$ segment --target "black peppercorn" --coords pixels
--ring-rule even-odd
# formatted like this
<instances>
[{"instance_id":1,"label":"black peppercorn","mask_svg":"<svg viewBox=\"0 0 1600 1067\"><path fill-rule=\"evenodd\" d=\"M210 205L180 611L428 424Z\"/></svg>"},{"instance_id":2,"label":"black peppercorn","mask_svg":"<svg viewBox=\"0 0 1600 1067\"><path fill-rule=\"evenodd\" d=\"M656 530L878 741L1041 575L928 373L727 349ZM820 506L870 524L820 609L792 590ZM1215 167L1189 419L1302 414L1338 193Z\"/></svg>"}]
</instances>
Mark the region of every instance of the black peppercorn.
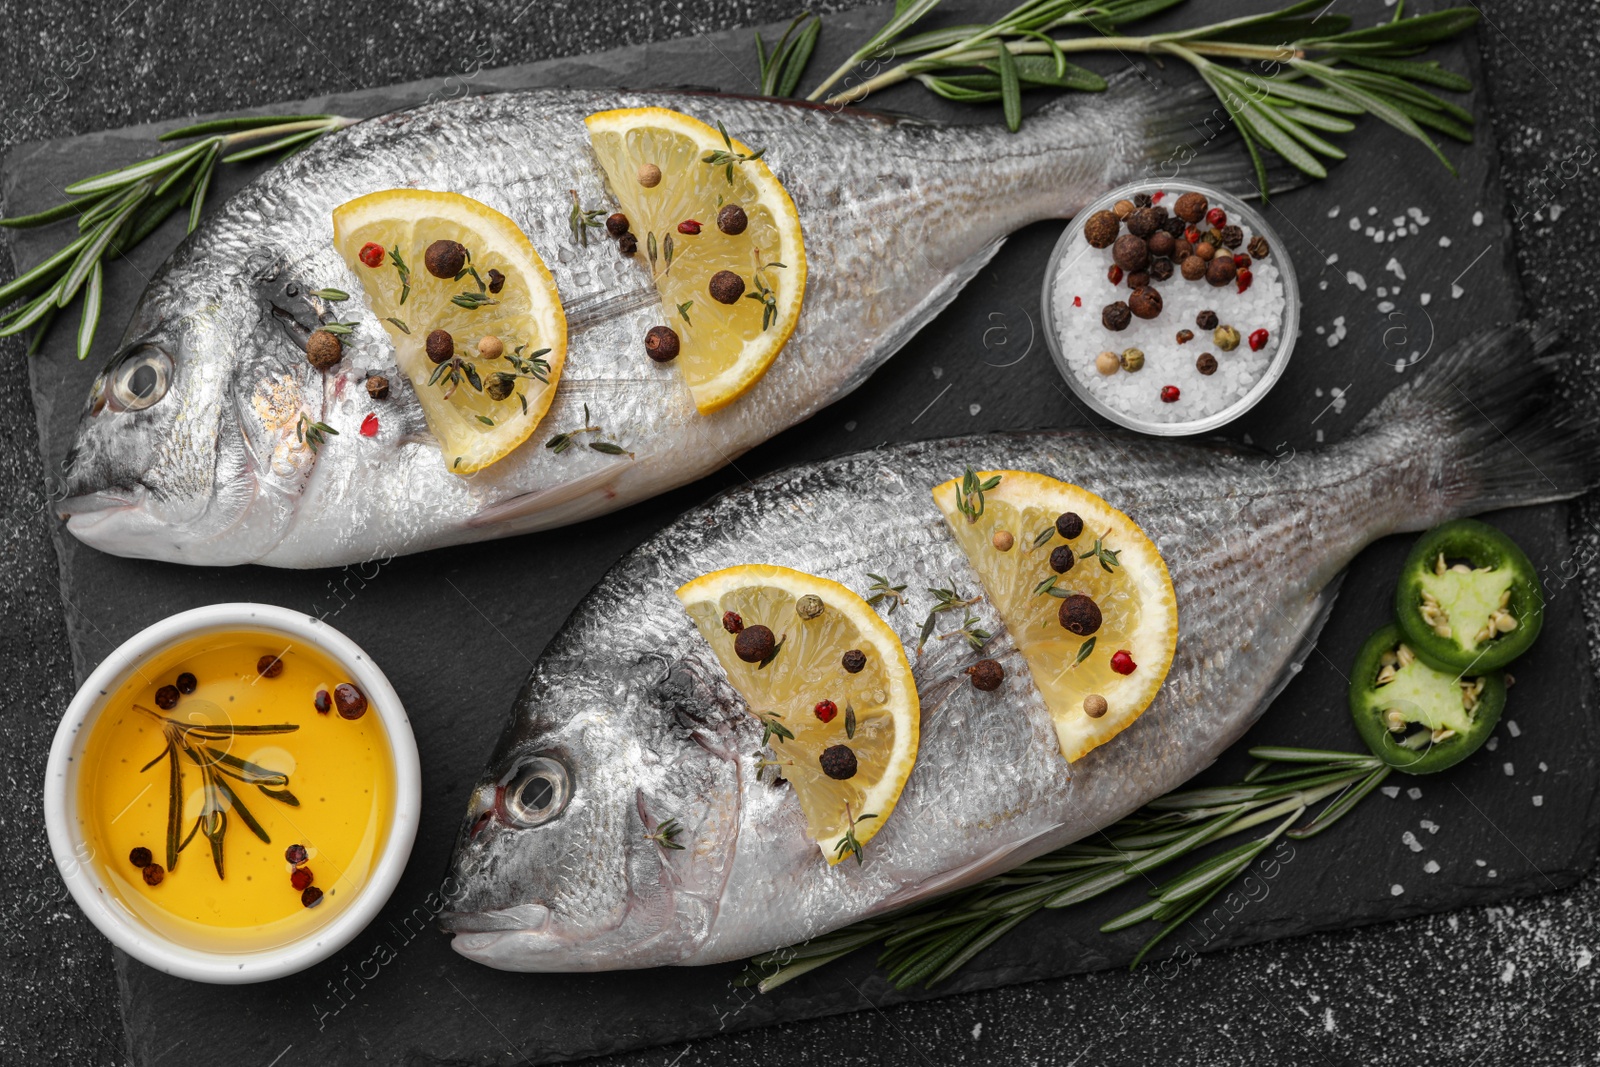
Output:
<instances>
[{"instance_id":1,"label":"black peppercorn","mask_svg":"<svg viewBox=\"0 0 1600 1067\"><path fill-rule=\"evenodd\" d=\"M1153 280L1164 282L1171 279L1176 270L1171 259L1159 259L1151 264L1149 271L1150 276Z\"/></svg>"},{"instance_id":2,"label":"black peppercorn","mask_svg":"<svg viewBox=\"0 0 1600 1067\"><path fill-rule=\"evenodd\" d=\"M858 649L850 649L843 654L841 662L843 669L848 673L855 674L860 672L866 664L866 655Z\"/></svg>"},{"instance_id":3,"label":"black peppercorn","mask_svg":"<svg viewBox=\"0 0 1600 1067\"><path fill-rule=\"evenodd\" d=\"M637 238L631 234L624 234L618 241L618 249L620 253L626 256L631 256L637 253Z\"/></svg>"},{"instance_id":4,"label":"black peppercorn","mask_svg":"<svg viewBox=\"0 0 1600 1067\"><path fill-rule=\"evenodd\" d=\"M335 706L340 716L348 720L360 719L368 709L368 701L363 692L352 683L344 682L336 685L333 693Z\"/></svg>"},{"instance_id":5,"label":"black peppercorn","mask_svg":"<svg viewBox=\"0 0 1600 1067\"><path fill-rule=\"evenodd\" d=\"M1105 306L1102 312L1102 323L1105 328L1112 331L1120 331L1126 329L1130 323L1132 317L1129 305L1121 301L1116 301Z\"/></svg>"},{"instance_id":6,"label":"black peppercorn","mask_svg":"<svg viewBox=\"0 0 1600 1067\"><path fill-rule=\"evenodd\" d=\"M428 334L425 344L425 350L428 357L434 364L440 364L450 359L454 353L454 344L452 335L443 329L435 329Z\"/></svg>"},{"instance_id":7,"label":"black peppercorn","mask_svg":"<svg viewBox=\"0 0 1600 1067\"><path fill-rule=\"evenodd\" d=\"M1076 555L1073 549L1069 546L1063 545L1053 549L1049 558L1049 565L1055 573L1060 574L1071 570L1075 563Z\"/></svg>"},{"instance_id":8,"label":"black peppercorn","mask_svg":"<svg viewBox=\"0 0 1600 1067\"><path fill-rule=\"evenodd\" d=\"M487 272L488 276L487 288L491 294L497 294L501 292L504 286L506 279L504 274L498 270L492 268Z\"/></svg>"},{"instance_id":9,"label":"black peppercorn","mask_svg":"<svg viewBox=\"0 0 1600 1067\"><path fill-rule=\"evenodd\" d=\"M1159 229L1163 220L1163 216L1158 216L1155 209L1151 207L1144 207L1135 211L1127 220L1127 228L1129 233L1142 239L1147 238Z\"/></svg>"},{"instance_id":10,"label":"black peppercorn","mask_svg":"<svg viewBox=\"0 0 1600 1067\"><path fill-rule=\"evenodd\" d=\"M308 361L319 370L326 370L342 360L342 342L338 336L326 330L319 329L311 333L307 341L306 352Z\"/></svg>"},{"instance_id":11,"label":"black peppercorn","mask_svg":"<svg viewBox=\"0 0 1600 1067\"><path fill-rule=\"evenodd\" d=\"M720 303L731 305L741 298L745 290L745 283L738 274L727 270L720 270L713 275L708 286L710 295Z\"/></svg>"},{"instance_id":12,"label":"black peppercorn","mask_svg":"<svg viewBox=\"0 0 1600 1067\"><path fill-rule=\"evenodd\" d=\"M1064 628L1077 636L1084 637L1092 635L1100 628L1102 621L1101 611L1091 598L1082 594L1075 594L1062 600L1058 613L1059 621Z\"/></svg>"},{"instance_id":13,"label":"black peppercorn","mask_svg":"<svg viewBox=\"0 0 1600 1067\"><path fill-rule=\"evenodd\" d=\"M1134 194L1133 199L1134 206L1137 208L1147 208L1153 205L1153 198L1151 194L1142 192Z\"/></svg>"},{"instance_id":14,"label":"black peppercorn","mask_svg":"<svg viewBox=\"0 0 1600 1067\"><path fill-rule=\"evenodd\" d=\"M301 900L304 907L309 908L316 906L322 901L323 893L321 889L313 885L305 888L301 896Z\"/></svg>"},{"instance_id":15,"label":"black peppercorn","mask_svg":"<svg viewBox=\"0 0 1600 1067\"><path fill-rule=\"evenodd\" d=\"M1143 238L1132 234L1126 234L1116 239L1112 251L1114 262L1125 271L1136 271L1144 269L1149 261L1149 251L1147 243Z\"/></svg>"},{"instance_id":16,"label":"black peppercorn","mask_svg":"<svg viewBox=\"0 0 1600 1067\"><path fill-rule=\"evenodd\" d=\"M1175 238L1182 236L1186 229L1184 221L1175 217L1170 217L1165 220L1162 225L1163 231Z\"/></svg>"},{"instance_id":17,"label":"black peppercorn","mask_svg":"<svg viewBox=\"0 0 1600 1067\"><path fill-rule=\"evenodd\" d=\"M439 240L433 242L427 247L424 257L425 267L435 278L452 279L464 269L467 259L467 249L459 243L451 240Z\"/></svg>"},{"instance_id":18,"label":"black peppercorn","mask_svg":"<svg viewBox=\"0 0 1600 1067\"><path fill-rule=\"evenodd\" d=\"M1147 286L1138 289L1131 294L1128 303L1132 314L1143 319L1154 319L1160 315L1163 305L1163 301L1159 291L1152 287Z\"/></svg>"},{"instance_id":19,"label":"black peppercorn","mask_svg":"<svg viewBox=\"0 0 1600 1067\"><path fill-rule=\"evenodd\" d=\"M1192 254L1181 260L1180 271L1184 280L1195 281L1204 277L1206 269L1206 261L1197 255Z\"/></svg>"},{"instance_id":20,"label":"black peppercorn","mask_svg":"<svg viewBox=\"0 0 1600 1067\"><path fill-rule=\"evenodd\" d=\"M1228 285L1234 280L1236 273L1236 268L1231 257L1225 255L1215 257L1207 264L1206 279L1209 284L1216 287Z\"/></svg>"},{"instance_id":21,"label":"black peppercorn","mask_svg":"<svg viewBox=\"0 0 1600 1067\"><path fill-rule=\"evenodd\" d=\"M132 865L141 869L150 865L153 861L153 857L150 849L141 846L133 848L129 854L129 858Z\"/></svg>"},{"instance_id":22,"label":"black peppercorn","mask_svg":"<svg viewBox=\"0 0 1600 1067\"><path fill-rule=\"evenodd\" d=\"M1137 271L1127 274L1127 280L1129 289L1133 291L1144 288L1150 284L1151 276L1147 271Z\"/></svg>"},{"instance_id":23,"label":"black peppercorn","mask_svg":"<svg viewBox=\"0 0 1600 1067\"><path fill-rule=\"evenodd\" d=\"M1199 312L1196 317L1196 325L1203 330L1210 330L1215 329L1219 322L1218 314L1213 310L1207 309Z\"/></svg>"},{"instance_id":24,"label":"black peppercorn","mask_svg":"<svg viewBox=\"0 0 1600 1067\"><path fill-rule=\"evenodd\" d=\"M748 225L748 217L744 209L738 205L729 204L723 206L718 212L716 219L717 228L723 233L729 235L738 235L744 232Z\"/></svg>"},{"instance_id":25,"label":"black peppercorn","mask_svg":"<svg viewBox=\"0 0 1600 1067\"><path fill-rule=\"evenodd\" d=\"M198 683L195 675L189 672L182 672L177 677L175 681L176 686L180 693L187 695L195 692Z\"/></svg>"},{"instance_id":26,"label":"black peppercorn","mask_svg":"<svg viewBox=\"0 0 1600 1067\"><path fill-rule=\"evenodd\" d=\"M279 657L272 655L264 655L258 658L257 667L258 675L268 678L275 678L282 674L284 667L284 663Z\"/></svg>"},{"instance_id":27,"label":"black peppercorn","mask_svg":"<svg viewBox=\"0 0 1600 1067\"><path fill-rule=\"evenodd\" d=\"M744 623L740 614L732 611L726 611L722 617L721 621L722 625L726 632L736 635L744 629Z\"/></svg>"},{"instance_id":28,"label":"black peppercorn","mask_svg":"<svg viewBox=\"0 0 1600 1067\"><path fill-rule=\"evenodd\" d=\"M989 692L998 689L1004 680L1004 670L998 662L992 659L985 659L964 670L971 679L973 687L981 691Z\"/></svg>"},{"instance_id":29,"label":"black peppercorn","mask_svg":"<svg viewBox=\"0 0 1600 1067\"><path fill-rule=\"evenodd\" d=\"M1248 250L1251 256L1258 260L1267 258L1270 253L1270 247L1266 237L1258 234L1251 239L1248 245Z\"/></svg>"},{"instance_id":30,"label":"black peppercorn","mask_svg":"<svg viewBox=\"0 0 1600 1067\"><path fill-rule=\"evenodd\" d=\"M154 887L160 885L164 879L165 870L160 864L152 863L144 867L142 873L143 879L148 886Z\"/></svg>"},{"instance_id":31,"label":"black peppercorn","mask_svg":"<svg viewBox=\"0 0 1600 1067\"><path fill-rule=\"evenodd\" d=\"M1204 352L1196 359L1196 369L1203 375L1211 375L1218 369L1218 362L1215 356L1209 352Z\"/></svg>"},{"instance_id":32,"label":"black peppercorn","mask_svg":"<svg viewBox=\"0 0 1600 1067\"><path fill-rule=\"evenodd\" d=\"M619 212L609 215L605 221L605 228L608 235L613 238L619 238L630 232L630 224L625 214Z\"/></svg>"},{"instance_id":33,"label":"black peppercorn","mask_svg":"<svg viewBox=\"0 0 1600 1067\"><path fill-rule=\"evenodd\" d=\"M331 695L326 688L319 688L314 695L313 701L314 709L321 714L328 714L332 708L332 700Z\"/></svg>"},{"instance_id":34,"label":"black peppercorn","mask_svg":"<svg viewBox=\"0 0 1600 1067\"><path fill-rule=\"evenodd\" d=\"M835 745L823 750L819 762L824 773L830 778L837 780L848 780L857 773L857 758L852 749L844 745Z\"/></svg>"},{"instance_id":35,"label":"black peppercorn","mask_svg":"<svg viewBox=\"0 0 1600 1067\"><path fill-rule=\"evenodd\" d=\"M1158 230L1147 239L1147 244L1149 252L1152 256L1164 258L1172 256L1176 243L1175 237L1164 230Z\"/></svg>"},{"instance_id":36,"label":"black peppercorn","mask_svg":"<svg viewBox=\"0 0 1600 1067\"><path fill-rule=\"evenodd\" d=\"M771 655L776 644L776 640L772 631L764 625L756 624L747 626L737 635L735 642L735 652L739 659L748 663L758 663L766 659Z\"/></svg>"},{"instance_id":37,"label":"black peppercorn","mask_svg":"<svg viewBox=\"0 0 1600 1067\"><path fill-rule=\"evenodd\" d=\"M1065 539L1070 540L1074 539L1080 535L1084 527L1083 519L1076 513L1070 511L1059 515L1054 522L1056 532Z\"/></svg>"},{"instance_id":38,"label":"black peppercorn","mask_svg":"<svg viewBox=\"0 0 1600 1067\"><path fill-rule=\"evenodd\" d=\"M1221 230L1221 243L1230 249L1238 249L1243 242L1243 230L1235 224L1228 224Z\"/></svg>"},{"instance_id":39,"label":"black peppercorn","mask_svg":"<svg viewBox=\"0 0 1600 1067\"><path fill-rule=\"evenodd\" d=\"M1198 223L1205 215L1209 207L1208 199L1202 194L1191 191L1180 195L1174 205L1174 214L1181 220L1188 223Z\"/></svg>"},{"instance_id":40,"label":"black peppercorn","mask_svg":"<svg viewBox=\"0 0 1600 1067\"><path fill-rule=\"evenodd\" d=\"M680 349L680 340L675 331L665 325L657 325L648 331L644 343L648 357L656 362L662 363L669 362L676 358Z\"/></svg>"},{"instance_id":41,"label":"black peppercorn","mask_svg":"<svg viewBox=\"0 0 1600 1067\"><path fill-rule=\"evenodd\" d=\"M1121 224L1119 219L1112 211L1101 210L1093 213L1085 220L1083 231L1086 240L1093 248L1107 248L1117 239Z\"/></svg>"},{"instance_id":42,"label":"black peppercorn","mask_svg":"<svg viewBox=\"0 0 1600 1067\"><path fill-rule=\"evenodd\" d=\"M375 375L366 379L365 387L370 398L376 400L383 400L389 396L390 384L387 378L381 375Z\"/></svg>"},{"instance_id":43,"label":"black peppercorn","mask_svg":"<svg viewBox=\"0 0 1600 1067\"><path fill-rule=\"evenodd\" d=\"M157 705L163 710L170 710L176 706L180 698L179 690L174 685L165 685L157 689L154 698Z\"/></svg>"}]
</instances>

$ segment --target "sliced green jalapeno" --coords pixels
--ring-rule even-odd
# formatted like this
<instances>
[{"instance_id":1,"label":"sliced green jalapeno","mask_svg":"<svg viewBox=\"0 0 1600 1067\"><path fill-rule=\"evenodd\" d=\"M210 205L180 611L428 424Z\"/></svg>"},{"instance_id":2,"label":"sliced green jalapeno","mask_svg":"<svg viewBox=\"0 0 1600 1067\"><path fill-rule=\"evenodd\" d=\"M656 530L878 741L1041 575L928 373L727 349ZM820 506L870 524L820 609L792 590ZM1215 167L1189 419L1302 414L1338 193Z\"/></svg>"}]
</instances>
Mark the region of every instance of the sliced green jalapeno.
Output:
<instances>
[{"instance_id":1,"label":"sliced green jalapeno","mask_svg":"<svg viewBox=\"0 0 1600 1067\"><path fill-rule=\"evenodd\" d=\"M1371 751L1396 769L1413 774L1428 774L1452 766L1478 749L1491 735L1505 704L1505 685L1501 671L1464 675L1436 670L1418 657L1401 630L1391 623L1373 634L1358 653L1351 677L1349 701L1356 728Z\"/></svg>"},{"instance_id":2,"label":"sliced green jalapeno","mask_svg":"<svg viewBox=\"0 0 1600 1067\"><path fill-rule=\"evenodd\" d=\"M1396 617L1413 652L1439 670L1486 672L1500 669L1527 650L1539 633L1543 618L1543 598L1534 567L1520 548L1501 531L1478 520L1464 519L1443 524L1421 537L1405 561L1396 592Z\"/></svg>"}]
</instances>

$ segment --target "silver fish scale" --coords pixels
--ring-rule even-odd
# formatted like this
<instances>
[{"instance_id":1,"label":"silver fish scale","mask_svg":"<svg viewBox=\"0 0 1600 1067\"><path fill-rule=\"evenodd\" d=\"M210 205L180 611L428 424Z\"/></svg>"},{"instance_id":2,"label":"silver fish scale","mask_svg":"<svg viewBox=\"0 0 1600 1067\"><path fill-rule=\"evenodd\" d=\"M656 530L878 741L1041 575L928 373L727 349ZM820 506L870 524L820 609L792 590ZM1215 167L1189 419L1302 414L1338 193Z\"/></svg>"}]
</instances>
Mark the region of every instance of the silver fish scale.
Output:
<instances>
[{"instance_id":1,"label":"silver fish scale","mask_svg":"<svg viewBox=\"0 0 1600 1067\"><path fill-rule=\"evenodd\" d=\"M450 919L459 951L499 966L533 969L716 962L776 948L974 881L1099 830L1207 766L1251 724L1283 680L1329 599L1324 590L1360 547L1400 523L1423 525L1444 517L1431 496L1429 462L1389 457L1385 434L1274 468L1255 453L1066 431L894 446L769 477L689 513L624 559L579 606L535 669L537 695L522 704L491 765L491 776L558 741L585 712L588 677L629 678L613 698L624 720L612 727L682 755L681 743L663 733L661 704L637 696L674 671L704 681L716 744L693 753L700 764L737 760L736 838L719 840L694 825L695 815L720 808L702 792L678 795L647 784L656 819L678 816L698 849L658 855L659 878L725 885L714 912L698 910L618 959L592 913L567 912L570 928L558 943L502 925L493 932L475 916L521 903L494 871L532 849L560 851L567 828L504 829L459 846L455 874L469 890ZM993 636L981 654L1001 661L1007 680L998 693L979 693L959 671L979 658L962 639L930 639L921 657L912 652L931 599L925 589L952 581L965 593L982 587L930 497L931 488L969 467L1027 469L1063 478L1104 496L1139 523L1168 560L1181 608L1178 652L1157 701L1130 729L1069 767L1061 758L1049 715L1013 642L985 600L973 609ZM896 811L866 849L866 861L829 867L811 841L793 792L756 781L760 728L723 680L720 667L671 591L702 573L743 562L789 565L866 592L869 569L908 586L908 606L888 617L912 658L923 710L919 757ZM576 777L596 776L602 793L652 778L637 764L583 767ZM1391 503L1400 494L1416 501L1415 513L1397 520ZM941 615L940 632L959 628L954 612Z\"/></svg>"},{"instance_id":2,"label":"silver fish scale","mask_svg":"<svg viewBox=\"0 0 1600 1067\"><path fill-rule=\"evenodd\" d=\"M146 292L128 342L152 335L179 350L176 385L183 409L204 404L202 440L216 439L218 476L245 483L213 491L257 510L242 520L199 499L212 465L154 442L156 469L143 481L161 488L164 522L136 538L113 522L71 527L102 549L195 562L333 565L538 529L589 518L701 477L854 388L955 295L1010 231L1037 219L1070 214L1089 196L1145 166L1147 95L1048 107L1017 136L991 125L952 127L759 100L690 94L535 89L445 102L375 118L325 137L244 189L182 245ZM799 326L770 370L751 392L713 416L699 416L677 372L645 358L641 341L651 326L667 320L640 256L623 258L598 229L583 248L568 233L572 190L586 208L612 205L582 120L596 110L664 105L724 126L745 143L759 147L798 205L810 270ZM331 213L339 204L373 191L404 186L458 191L503 211L527 233L553 273L571 324L568 361L553 405L534 437L511 456L468 478L450 474L357 279L332 249ZM305 412L340 431L319 452L279 457L294 470L273 489L257 493L250 480L263 454L285 452L290 435L274 420L251 440L227 413L228 401L195 381L233 381L233 404L246 408L268 379L295 378ZM358 322L342 363L325 375L312 374L258 294L276 284L279 297L292 284L302 311ZM635 459L575 448L559 456L539 446L553 433L583 425L583 406ZM95 464L127 450L114 425L93 426L81 431L79 485L92 490ZM373 405L361 385L374 372L391 379L391 400ZM347 303L323 306L304 294L329 285L356 295ZM379 413L379 433L368 439L356 431L371 410ZM158 438L164 425L140 419L137 433Z\"/></svg>"}]
</instances>

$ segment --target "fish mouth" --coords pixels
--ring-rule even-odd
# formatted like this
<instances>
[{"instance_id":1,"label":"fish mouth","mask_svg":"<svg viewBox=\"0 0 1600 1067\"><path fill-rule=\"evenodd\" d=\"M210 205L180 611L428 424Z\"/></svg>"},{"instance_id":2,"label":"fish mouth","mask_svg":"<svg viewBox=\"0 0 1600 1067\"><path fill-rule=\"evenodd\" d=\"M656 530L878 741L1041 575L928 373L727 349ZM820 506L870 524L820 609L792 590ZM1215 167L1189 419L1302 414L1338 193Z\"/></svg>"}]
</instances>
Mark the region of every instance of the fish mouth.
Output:
<instances>
[{"instance_id":1,"label":"fish mouth","mask_svg":"<svg viewBox=\"0 0 1600 1067\"><path fill-rule=\"evenodd\" d=\"M144 495L142 489L110 488L69 495L59 500L54 507L58 515L63 520L79 519L76 524L79 528L95 522L109 514L134 508L141 503Z\"/></svg>"},{"instance_id":2,"label":"fish mouth","mask_svg":"<svg viewBox=\"0 0 1600 1067\"><path fill-rule=\"evenodd\" d=\"M446 911L439 914L438 921L442 929L452 934L464 934L518 931L534 934L544 934L549 932L552 914L547 906L535 902L480 912L462 912Z\"/></svg>"}]
</instances>

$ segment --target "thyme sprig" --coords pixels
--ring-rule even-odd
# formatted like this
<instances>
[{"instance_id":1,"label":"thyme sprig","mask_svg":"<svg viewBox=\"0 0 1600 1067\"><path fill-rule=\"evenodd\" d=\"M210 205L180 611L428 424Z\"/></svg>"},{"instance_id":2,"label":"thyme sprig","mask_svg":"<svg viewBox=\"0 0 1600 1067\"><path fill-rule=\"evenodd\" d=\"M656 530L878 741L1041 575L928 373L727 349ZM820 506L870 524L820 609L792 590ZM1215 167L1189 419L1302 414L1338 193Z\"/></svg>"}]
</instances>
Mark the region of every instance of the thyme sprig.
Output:
<instances>
[{"instance_id":1,"label":"thyme sprig","mask_svg":"<svg viewBox=\"0 0 1600 1067\"><path fill-rule=\"evenodd\" d=\"M847 855L852 855L858 865L863 861L863 846L856 834L856 828L860 822L877 818L876 813L865 813L859 816L852 816L850 807L847 802L846 807L847 828L835 845L835 855L840 861Z\"/></svg>"},{"instance_id":2,"label":"thyme sprig","mask_svg":"<svg viewBox=\"0 0 1600 1067\"><path fill-rule=\"evenodd\" d=\"M964 609L982 599L981 593L969 598L962 597L952 579L949 588L930 588L926 591L934 597L935 602L922 624L916 651L920 654L926 641L932 634L938 615L945 612ZM962 630L967 629L964 623Z\"/></svg>"},{"instance_id":3,"label":"thyme sprig","mask_svg":"<svg viewBox=\"0 0 1600 1067\"><path fill-rule=\"evenodd\" d=\"M762 303L763 310L763 331L767 330L777 313L775 292L767 283L763 273L769 269L786 269L786 264L776 261L763 264L759 263L751 276L757 291L744 294L746 298Z\"/></svg>"},{"instance_id":4,"label":"thyme sprig","mask_svg":"<svg viewBox=\"0 0 1600 1067\"><path fill-rule=\"evenodd\" d=\"M410 270L401 254L398 243L386 253L390 262L396 270L401 282L401 291L398 304L405 305L411 291L411 279Z\"/></svg>"},{"instance_id":5,"label":"thyme sprig","mask_svg":"<svg viewBox=\"0 0 1600 1067\"><path fill-rule=\"evenodd\" d=\"M569 224L573 241L586 248L588 243L589 229L599 228L606 213L605 208L585 209L581 207L577 190L569 190L572 200L572 207L569 213Z\"/></svg>"},{"instance_id":6,"label":"thyme sprig","mask_svg":"<svg viewBox=\"0 0 1600 1067\"><path fill-rule=\"evenodd\" d=\"M1103 534L1095 540L1091 548L1079 554L1078 558L1083 559L1095 558L1106 573L1114 573L1114 569L1120 565L1118 558L1121 550L1112 550L1104 546L1103 540L1106 535Z\"/></svg>"},{"instance_id":7,"label":"thyme sprig","mask_svg":"<svg viewBox=\"0 0 1600 1067\"><path fill-rule=\"evenodd\" d=\"M682 826L676 818L670 818L664 822L659 824L654 832L645 834L645 839L654 841L661 847L668 850L684 850L685 846L677 842L677 838L682 831Z\"/></svg>"},{"instance_id":8,"label":"thyme sprig","mask_svg":"<svg viewBox=\"0 0 1600 1067\"><path fill-rule=\"evenodd\" d=\"M886 577L868 571L866 576L873 580L873 584L869 587L869 595L865 602L875 607L886 600L888 604L887 613L891 615L905 603L905 584L894 585Z\"/></svg>"},{"instance_id":9,"label":"thyme sprig","mask_svg":"<svg viewBox=\"0 0 1600 1067\"><path fill-rule=\"evenodd\" d=\"M76 220L76 235L38 265L0 286L0 320L0 338L34 328L29 354L38 349L58 314L82 296L76 351L80 360L88 355L99 325L106 259L123 257L180 208L188 206L188 232L195 230L218 164L235 164L278 152L285 158L325 134L352 124L354 119L328 115L243 117L196 124L162 134L160 141L199 139L144 160L74 182L64 189L70 200L34 214L0 219L0 227L29 228Z\"/></svg>"},{"instance_id":10,"label":"thyme sprig","mask_svg":"<svg viewBox=\"0 0 1600 1067\"><path fill-rule=\"evenodd\" d=\"M794 740L795 736L781 721L781 716L775 712L760 714L759 718L764 726L760 744L765 747L774 736L782 740Z\"/></svg>"},{"instance_id":11,"label":"thyme sprig","mask_svg":"<svg viewBox=\"0 0 1600 1067\"><path fill-rule=\"evenodd\" d=\"M338 436L340 432L324 422L311 420L303 412L297 421L296 434L298 442L308 445L315 455L325 442L327 435Z\"/></svg>"},{"instance_id":12,"label":"thyme sprig","mask_svg":"<svg viewBox=\"0 0 1600 1067\"><path fill-rule=\"evenodd\" d=\"M458 354L453 354L450 358L438 364L427 381L427 386L441 385L444 389L443 397L448 400L464 382L478 392L484 392L484 384L474 363L464 359Z\"/></svg>"},{"instance_id":13,"label":"thyme sprig","mask_svg":"<svg viewBox=\"0 0 1600 1067\"><path fill-rule=\"evenodd\" d=\"M1030 861L969 888L894 915L857 923L797 945L753 957L737 981L765 992L873 943L884 945L877 961L897 988L931 987L948 979L1006 933L1040 910L1075 906L1129 883L1148 882L1150 900L1107 921L1099 928L1106 933L1152 921L1161 924L1130 964L1136 968L1162 941L1193 918L1278 839L1307 840L1335 824L1386 778L1392 768L1367 754L1259 746L1249 751L1257 762L1239 783L1229 787L1180 790L1158 799L1095 836ZM1226 838L1262 826L1271 827L1265 834L1204 859L1177 876L1156 884L1149 875ZM1309 821L1295 829L1290 828L1317 805L1323 805Z\"/></svg>"},{"instance_id":14,"label":"thyme sprig","mask_svg":"<svg viewBox=\"0 0 1600 1067\"><path fill-rule=\"evenodd\" d=\"M545 447L557 454L567 451L577 443L578 436L584 434L597 434L603 432L602 427L592 421L588 406L584 404L584 425L574 430L562 432L552 435L545 443ZM632 458L634 454L616 443L608 441L588 441L588 448L607 455L626 455Z\"/></svg>"},{"instance_id":15,"label":"thyme sprig","mask_svg":"<svg viewBox=\"0 0 1600 1067\"><path fill-rule=\"evenodd\" d=\"M969 466L964 473L956 504L958 510L967 517L968 523L974 523L985 512L985 493L999 486L1001 479L1001 475L993 475L988 478L982 478Z\"/></svg>"},{"instance_id":16,"label":"thyme sprig","mask_svg":"<svg viewBox=\"0 0 1600 1067\"><path fill-rule=\"evenodd\" d=\"M982 646L992 635L989 631L979 628L977 624L980 620L968 610L965 614L962 625L956 630L939 635L939 639L943 640L955 637L963 637L974 650L981 650Z\"/></svg>"},{"instance_id":17,"label":"thyme sprig","mask_svg":"<svg viewBox=\"0 0 1600 1067\"><path fill-rule=\"evenodd\" d=\"M709 150L701 158L701 162L710 165L724 167L726 180L730 185L733 181L734 167L742 163L760 160L766 152L765 147L751 152L743 152L734 149L731 139L720 119L717 126L725 145L725 150Z\"/></svg>"},{"instance_id":18,"label":"thyme sprig","mask_svg":"<svg viewBox=\"0 0 1600 1067\"><path fill-rule=\"evenodd\" d=\"M1068 56L1096 52L1178 59L1192 66L1222 103L1251 156L1263 196L1267 187L1265 155L1270 152L1313 179L1327 175L1324 159L1343 159L1346 153L1325 136L1355 130L1353 118L1368 114L1418 140L1454 173L1429 131L1463 142L1472 141L1473 115L1431 91L1465 92L1472 87L1468 79L1433 62L1410 58L1469 30L1480 18L1476 7L1455 7L1408 17L1400 0L1389 22L1354 29L1349 15L1329 13L1327 0L1302 0L1269 12L1143 36L1125 35L1120 28L1174 8L1184 0L1026 0L992 23L958 25L915 32L940 0L901 0L890 19L806 97L835 106L856 102L900 82L914 80L943 99L968 103L1001 103L1006 126L1015 132L1022 123L1022 92L1036 88L1098 92L1107 88L1104 78L1068 61ZM798 84L802 73L788 69L797 61L791 51L773 88ZM865 63L878 72L845 88L835 88ZM1076 30L1089 31L1082 36L1053 36Z\"/></svg>"}]
</instances>

